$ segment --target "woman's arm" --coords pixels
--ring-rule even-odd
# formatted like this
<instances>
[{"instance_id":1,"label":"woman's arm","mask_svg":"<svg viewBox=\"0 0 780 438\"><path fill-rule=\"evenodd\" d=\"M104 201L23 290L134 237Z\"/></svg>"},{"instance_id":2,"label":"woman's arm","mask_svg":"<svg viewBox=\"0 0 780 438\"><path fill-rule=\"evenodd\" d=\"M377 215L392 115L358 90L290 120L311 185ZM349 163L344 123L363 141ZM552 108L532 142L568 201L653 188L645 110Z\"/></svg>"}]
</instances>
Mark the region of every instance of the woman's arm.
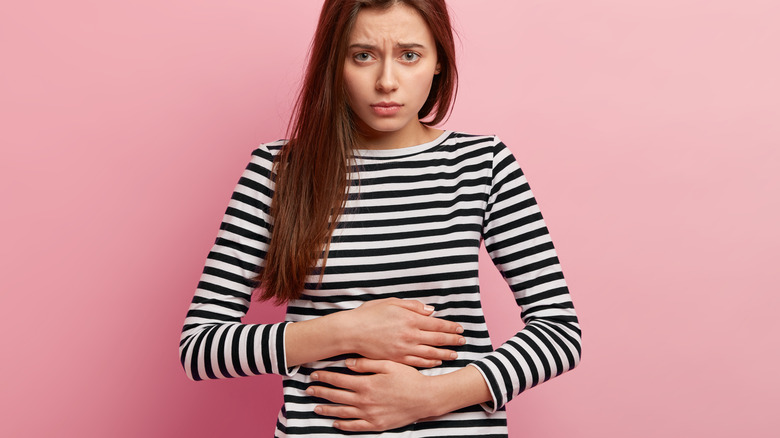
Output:
<instances>
[{"instance_id":1,"label":"woman's arm","mask_svg":"<svg viewBox=\"0 0 780 438\"><path fill-rule=\"evenodd\" d=\"M476 368L468 366L454 372L436 376L425 376L413 368L390 361L362 359L346 359L347 366L357 373L373 373L369 375L358 376L318 370L310 376L313 380L335 386L335 388L312 384L307 390L308 395L326 399L337 404L317 406L314 411L320 415L341 418L334 423L334 427L350 431L385 431L431 417L437 417L456 410L491 400L491 394L485 380Z\"/></svg>"},{"instance_id":2,"label":"woman's arm","mask_svg":"<svg viewBox=\"0 0 780 438\"><path fill-rule=\"evenodd\" d=\"M581 358L581 333L579 323L550 234L525 176L512 153L499 139L495 138L492 185L487 210L483 224L483 237L486 249L493 262L505 278L521 311L521 317L525 326L496 350L470 365L479 369L489 386L493 399L482 405L487 411L493 412L524 391L576 367Z\"/></svg>"},{"instance_id":3,"label":"woman's arm","mask_svg":"<svg viewBox=\"0 0 780 438\"><path fill-rule=\"evenodd\" d=\"M440 365L442 361L457 359L455 351L437 347L464 344L463 329L458 323L430 316L435 309L419 301L388 298L368 302L355 309L331 314L310 320L291 324L287 327L286 346L288 367L348 353L356 353L368 358L385 359L417 367L431 367Z\"/></svg>"}]
</instances>

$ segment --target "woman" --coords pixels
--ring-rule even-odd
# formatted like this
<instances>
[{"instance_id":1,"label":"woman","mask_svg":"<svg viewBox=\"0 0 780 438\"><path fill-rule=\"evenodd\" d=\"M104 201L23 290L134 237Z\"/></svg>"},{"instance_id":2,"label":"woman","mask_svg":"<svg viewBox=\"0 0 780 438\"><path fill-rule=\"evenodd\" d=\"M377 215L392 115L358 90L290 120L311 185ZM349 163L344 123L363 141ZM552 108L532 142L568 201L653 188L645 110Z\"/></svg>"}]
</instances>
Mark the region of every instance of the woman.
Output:
<instances>
[{"instance_id":1,"label":"woman","mask_svg":"<svg viewBox=\"0 0 780 438\"><path fill-rule=\"evenodd\" d=\"M284 376L285 403L279 415L275 436L341 436L344 431L393 436L507 436L504 405L520 392L576 366L580 357L580 329L552 243L527 182L509 150L494 136L476 136L433 128L447 113L454 98L457 77L452 34L444 0L327 0L323 6L304 83L287 140L257 147L234 192L185 321L180 347L182 365L193 380L275 373ZM525 327L498 349L492 349L480 304L477 270L479 246L483 240L490 256L506 278L521 309ZM287 321L274 324L241 324L254 289L260 290L260 299L287 303Z\"/></svg>"}]
</instances>

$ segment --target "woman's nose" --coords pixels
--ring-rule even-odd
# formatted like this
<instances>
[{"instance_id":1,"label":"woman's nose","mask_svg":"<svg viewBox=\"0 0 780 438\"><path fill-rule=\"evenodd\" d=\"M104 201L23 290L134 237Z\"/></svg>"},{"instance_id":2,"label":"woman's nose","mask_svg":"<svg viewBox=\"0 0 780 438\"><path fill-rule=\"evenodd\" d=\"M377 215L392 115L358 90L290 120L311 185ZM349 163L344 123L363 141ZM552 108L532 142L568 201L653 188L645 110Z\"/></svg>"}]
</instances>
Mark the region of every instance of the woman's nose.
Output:
<instances>
[{"instance_id":1,"label":"woman's nose","mask_svg":"<svg viewBox=\"0 0 780 438\"><path fill-rule=\"evenodd\" d=\"M398 82L396 74L394 67L392 62L384 62L379 76L377 80L376 87L377 90L385 93L393 91L398 88Z\"/></svg>"}]
</instances>

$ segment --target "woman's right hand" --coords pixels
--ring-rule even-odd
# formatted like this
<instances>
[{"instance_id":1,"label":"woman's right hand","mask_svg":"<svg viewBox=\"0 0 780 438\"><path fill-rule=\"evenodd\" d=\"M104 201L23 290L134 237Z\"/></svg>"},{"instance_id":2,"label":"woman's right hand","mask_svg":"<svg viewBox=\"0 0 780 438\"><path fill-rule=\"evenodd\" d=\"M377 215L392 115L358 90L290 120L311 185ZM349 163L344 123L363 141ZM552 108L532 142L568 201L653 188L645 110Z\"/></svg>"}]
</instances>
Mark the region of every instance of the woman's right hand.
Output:
<instances>
[{"instance_id":1,"label":"woman's right hand","mask_svg":"<svg viewBox=\"0 0 780 438\"><path fill-rule=\"evenodd\" d=\"M435 309L419 301L392 298L368 301L356 309L338 313L342 319L342 326L346 334L348 349L366 358L388 360L412 366L425 368L440 365L442 361L455 359L458 355L455 351L439 347L462 345L466 342L462 335L464 329L458 323L431 316Z\"/></svg>"}]
</instances>

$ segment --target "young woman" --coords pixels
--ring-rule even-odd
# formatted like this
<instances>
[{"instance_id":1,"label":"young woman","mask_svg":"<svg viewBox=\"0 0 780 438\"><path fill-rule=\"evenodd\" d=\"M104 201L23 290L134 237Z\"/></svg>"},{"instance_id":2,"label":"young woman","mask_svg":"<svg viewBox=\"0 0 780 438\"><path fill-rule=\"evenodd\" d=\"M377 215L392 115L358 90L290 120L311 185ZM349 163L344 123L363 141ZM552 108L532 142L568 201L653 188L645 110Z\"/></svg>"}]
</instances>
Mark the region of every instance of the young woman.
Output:
<instances>
[{"instance_id":1,"label":"young woman","mask_svg":"<svg viewBox=\"0 0 780 438\"><path fill-rule=\"evenodd\" d=\"M347 431L363 436L439 437L507 436L505 404L521 392L576 366L580 357L580 328L549 234L523 174L509 150L494 136L477 136L433 128L445 117L454 98L457 78L452 33L444 0L325 0L288 139L257 147L233 194L181 332L180 357L188 376L194 380L276 373L284 377L284 400L275 431L276 437L341 436ZM491 346L480 303L478 279L478 249L483 240L492 259L506 279L520 307L524 327L497 350ZM241 324L255 289L261 299L288 304L286 321L273 324Z\"/></svg>"}]
</instances>

